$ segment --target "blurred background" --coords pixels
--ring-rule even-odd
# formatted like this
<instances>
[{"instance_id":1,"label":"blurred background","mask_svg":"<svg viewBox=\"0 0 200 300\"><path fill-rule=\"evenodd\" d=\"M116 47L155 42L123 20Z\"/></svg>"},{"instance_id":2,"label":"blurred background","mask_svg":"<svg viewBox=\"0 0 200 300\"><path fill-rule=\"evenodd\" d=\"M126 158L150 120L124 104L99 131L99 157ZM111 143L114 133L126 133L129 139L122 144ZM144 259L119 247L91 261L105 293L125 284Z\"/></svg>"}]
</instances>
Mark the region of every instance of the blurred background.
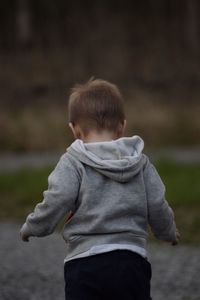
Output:
<instances>
[{"instance_id":1,"label":"blurred background","mask_svg":"<svg viewBox=\"0 0 200 300\"><path fill-rule=\"evenodd\" d=\"M76 83L86 82L91 76L108 80L118 85L124 96L128 122L127 135L139 134L144 138L147 152L154 160L166 185L170 203L177 212L178 220L184 229L183 240L199 242L198 232L200 223L197 213L199 208L200 150L200 23L200 4L198 0L148 0L144 1L90 0L59 1L39 0L9 0L0 2L0 151L1 209L0 218L5 219L22 219L41 198L42 192L47 184L47 177L58 159L72 140L67 124L67 105L70 89ZM188 217L184 218L187 210ZM194 234L190 235L190 229Z\"/></svg>"},{"instance_id":2,"label":"blurred background","mask_svg":"<svg viewBox=\"0 0 200 300\"><path fill-rule=\"evenodd\" d=\"M198 0L150 0L142 1L94 0L76 0L72 1L64 0L53 1L43 0L8 0L0 2L0 146L1 152L10 151L20 152L41 151L62 151L71 140L67 127L67 101L71 88L76 83L81 83L86 81L92 76L105 79L117 84L121 90L126 101L128 125L127 134L140 134L145 139L147 147L180 146L194 146L199 145L200 131L200 83L200 4Z\"/></svg>"},{"instance_id":3,"label":"blurred background","mask_svg":"<svg viewBox=\"0 0 200 300\"><path fill-rule=\"evenodd\" d=\"M145 151L156 166L166 186L167 199L175 212L177 225L181 233L181 247L173 250L164 247L159 250L152 249L152 261L160 268L154 271L153 292L156 300L165 299L167 294L171 300L200 300L199 270L200 222L200 51L200 2L196 0L122 0L72 0L0 0L0 237L1 243L0 256L5 258L0 277L1 286L0 299L30 299L30 290L35 293L32 299L63 299L56 296L61 284L61 274L57 280L58 286L55 290L55 296L50 290L56 286L54 270L50 276L49 266L53 253L50 248L60 246L59 241L40 244L37 239L25 247L19 240L19 227L38 202L42 201L42 193L47 187L47 178L61 155L73 140L67 124L67 106L70 89L77 83L84 83L92 76L110 81L118 85L124 97L128 123L126 135L139 134L145 141ZM54 283L46 288L47 296L37 294L43 292L42 281L48 284L51 276ZM159 276L168 265L165 278ZM30 257L30 253L35 253L33 263ZM37 289L35 283L38 279L40 283ZM15 292L20 282L24 284ZM46 260L47 266L41 265ZM54 252L60 253L57 247Z\"/></svg>"}]
</instances>

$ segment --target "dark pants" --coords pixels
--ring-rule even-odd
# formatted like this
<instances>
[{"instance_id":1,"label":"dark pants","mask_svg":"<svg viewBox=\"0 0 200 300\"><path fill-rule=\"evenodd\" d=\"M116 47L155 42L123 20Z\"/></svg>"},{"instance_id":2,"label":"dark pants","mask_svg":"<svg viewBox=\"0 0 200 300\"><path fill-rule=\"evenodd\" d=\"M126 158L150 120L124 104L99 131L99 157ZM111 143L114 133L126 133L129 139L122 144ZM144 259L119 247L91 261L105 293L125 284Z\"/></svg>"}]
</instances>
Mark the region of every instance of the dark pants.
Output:
<instances>
[{"instance_id":1,"label":"dark pants","mask_svg":"<svg viewBox=\"0 0 200 300\"><path fill-rule=\"evenodd\" d=\"M150 292L151 267L149 262L137 254L127 250L118 250L110 252L73 260L65 263L65 294L66 300L117 300L151 300Z\"/></svg>"}]
</instances>

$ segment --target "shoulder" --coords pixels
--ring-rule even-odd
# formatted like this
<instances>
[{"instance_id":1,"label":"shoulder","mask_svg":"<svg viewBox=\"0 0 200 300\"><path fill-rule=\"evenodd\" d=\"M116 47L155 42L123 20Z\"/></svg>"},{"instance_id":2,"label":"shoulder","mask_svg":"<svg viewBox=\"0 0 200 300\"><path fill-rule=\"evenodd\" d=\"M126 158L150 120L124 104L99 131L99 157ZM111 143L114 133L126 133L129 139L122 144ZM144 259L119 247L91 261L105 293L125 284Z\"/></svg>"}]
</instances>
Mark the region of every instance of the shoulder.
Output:
<instances>
[{"instance_id":1,"label":"shoulder","mask_svg":"<svg viewBox=\"0 0 200 300\"><path fill-rule=\"evenodd\" d=\"M145 159L144 160L143 171L144 177L146 184L152 188L155 186L160 187L160 189L164 190L165 188L164 184L161 178L157 169L147 156L143 154Z\"/></svg>"},{"instance_id":2,"label":"shoulder","mask_svg":"<svg viewBox=\"0 0 200 300\"><path fill-rule=\"evenodd\" d=\"M60 158L60 159L56 167L57 168L61 168L66 170L70 170L72 172L81 179L82 177L83 169L83 165L75 158L70 154L67 152L65 152Z\"/></svg>"}]
</instances>

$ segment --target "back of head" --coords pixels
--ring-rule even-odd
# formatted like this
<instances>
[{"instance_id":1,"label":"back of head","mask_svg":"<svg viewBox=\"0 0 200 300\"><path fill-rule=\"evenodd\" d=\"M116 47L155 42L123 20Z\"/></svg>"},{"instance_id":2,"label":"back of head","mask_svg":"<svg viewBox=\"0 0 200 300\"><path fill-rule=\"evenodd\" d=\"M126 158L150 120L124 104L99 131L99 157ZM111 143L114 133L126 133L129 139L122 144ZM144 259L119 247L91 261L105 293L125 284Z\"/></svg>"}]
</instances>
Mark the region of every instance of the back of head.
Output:
<instances>
[{"instance_id":1,"label":"back of head","mask_svg":"<svg viewBox=\"0 0 200 300\"><path fill-rule=\"evenodd\" d=\"M98 79L90 79L87 83L80 85L76 85L72 90L69 100L69 122L75 125L79 124L86 135L90 130L102 131L105 130L111 131L115 131L119 125L119 124L123 124L125 117L122 97L119 90L116 85L104 80Z\"/></svg>"}]
</instances>

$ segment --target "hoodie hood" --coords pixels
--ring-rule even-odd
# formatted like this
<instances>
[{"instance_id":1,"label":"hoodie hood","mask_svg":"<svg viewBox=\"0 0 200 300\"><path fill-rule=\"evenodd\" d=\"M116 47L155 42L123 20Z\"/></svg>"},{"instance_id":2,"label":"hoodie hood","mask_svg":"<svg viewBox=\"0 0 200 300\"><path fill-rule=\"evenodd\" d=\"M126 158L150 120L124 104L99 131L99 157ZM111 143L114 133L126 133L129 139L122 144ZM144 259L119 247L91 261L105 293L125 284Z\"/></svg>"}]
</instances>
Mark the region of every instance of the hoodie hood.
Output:
<instances>
[{"instance_id":1,"label":"hoodie hood","mask_svg":"<svg viewBox=\"0 0 200 300\"><path fill-rule=\"evenodd\" d=\"M81 162L93 168L100 173L116 181L121 182L127 182L140 171L146 161L146 157L141 153L144 147L144 143L142 139L138 136L131 137L125 137L115 140L102 142L88 143L83 143L83 141L78 139L74 142L72 144L67 150L68 153Z\"/></svg>"}]
</instances>

